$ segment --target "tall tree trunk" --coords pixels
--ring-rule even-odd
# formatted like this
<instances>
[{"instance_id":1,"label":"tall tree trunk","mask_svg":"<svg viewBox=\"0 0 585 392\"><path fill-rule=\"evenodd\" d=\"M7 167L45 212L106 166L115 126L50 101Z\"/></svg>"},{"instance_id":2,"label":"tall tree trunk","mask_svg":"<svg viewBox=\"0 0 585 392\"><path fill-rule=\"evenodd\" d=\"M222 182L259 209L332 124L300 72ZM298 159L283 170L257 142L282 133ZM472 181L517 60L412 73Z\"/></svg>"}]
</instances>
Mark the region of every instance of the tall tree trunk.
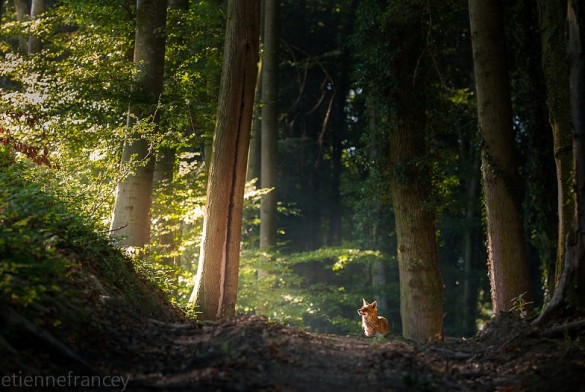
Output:
<instances>
[{"instance_id":1,"label":"tall tree trunk","mask_svg":"<svg viewBox=\"0 0 585 392\"><path fill-rule=\"evenodd\" d=\"M176 168L176 158L177 152L175 146L166 146L160 148L157 154L154 169L153 181L155 188L167 193L167 197L171 197ZM162 231L157 239L159 248L163 254L161 261L164 265L172 266L177 263L175 254L177 249L178 242L180 222L175 218L168 220L164 220L161 224ZM169 7L181 13L186 13L189 9L189 0L169 0ZM180 38L181 43L187 45L187 40L185 36ZM177 279L173 269L169 276L174 280Z\"/></svg>"},{"instance_id":2,"label":"tall tree trunk","mask_svg":"<svg viewBox=\"0 0 585 392\"><path fill-rule=\"evenodd\" d=\"M571 111L571 117L574 130L573 146L575 182L575 232L567 241L563 272L558 286L553 297L535 323L543 323L558 315L568 311L577 311L582 313L585 308L585 170L585 45L585 5L577 0L569 0L567 12L568 40L567 49L569 60L569 76Z\"/></svg>"},{"instance_id":3,"label":"tall tree trunk","mask_svg":"<svg viewBox=\"0 0 585 392\"><path fill-rule=\"evenodd\" d=\"M261 78L262 59L259 60L259 68L255 96L255 103L251 131L251 139L248 160L248 166L246 180L249 181L256 179L255 186L260 188L261 154L261 110L260 106L261 98L261 84L262 76Z\"/></svg>"},{"instance_id":4,"label":"tall tree trunk","mask_svg":"<svg viewBox=\"0 0 585 392\"><path fill-rule=\"evenodd\" d=\"M280 0L265 0L264 11L264 55L262 69L262 94L261 157L261 187L274 189L262 197L260 213L260 248L266 250L274 248L276 243L277 194L276 190L277 180L277 154L278 132L278 76L279 8Z\"/></svg>"},{"instance_id":5,"label":"tall tree trunk","mask_svg":"<svg viewBox=\"0 0 585 392\"><path fill-rule=\"evenodd\" d=\"M255 185L257 188L261 187L260 181L261 173L261 145L262 109L261 105L262 95L262 66L263 60L261 56L258 65L258 76L256 82L253 118L252 123L250 149L249 150L247 175L246 180L249 181L256 179ZM260 52L263 52L264 38L265 1L261 0L261 14L260 18L261 22L260 31L260 40L259 47Z\"/></svg>"},{"instance_id":6,"label":"tall tree trunk","mask_svg":"<svg viewBox=\"0 0 585 392\"><path fill-rule=\"evenodd\" d=\"M31 10L30 14L31 20L35 20L42 14L45 12L45 0L32 0ZM28 43L28 55L40 52L41 48L41 42L39 38L34 35L30 35Z\"/></svg>"},{"instance_id":7,"label":"tall tree trunk","mask_svg":"<svg viewBox=\"0 0 585 392\"><path fill-rule=\"evenodd\" d=\"M554 155L556 163L558 198L558 240L556 260L554 266L549 269L547 287L550 295L552 295L562 273L565 256L565 243L567 235L573 226L574 200L572 194L572 176L573 162L572 139L569 86L569 73L566 58L565 26L567 11L567 0L538 0L540 33L542 52L542 62L547 94L547 101L549 113L549 120L552 128L554 143Z\"/></svg>"},{"instance_id":8,"label":"tall tree trunk","mask_svg":"<svg viewBox=\"0 0 585 392\"><path fill-rule=\"evenodd\" d=\"M474 255L473 248L476 229L472 222L477 221L477 204L478 196L480 163L479 152L472 148L470 160L472 163L471 170L467 177L466 196L466 210L465 215L466 225L464 233L464 273L462 318L465 333L473 334L476 330L475 321L477 302L477 289L472 287L474 260Z\"/></svg>"},{"instance_id":9,"label":"tall tree trunk","mask_svg":"<svg viewBox=\"0 0 585 392\"><path fill-rule=\"evenodd\" d=\"M15 9L16 19L19 22L23 22L30 13L30 6L28 0L14 0L14 5ZM28 39L23 36L19 36L19 50L24 53L28 53Z\"/></svg>"},{"instance_id":10,"label":"tall tree trunk","mask_svg":"<svg viewBox=\"0 0 585 392\"><path fill-rule=\"evenodd\" d=\"M509 81L505 55L503 20L500 1L469 0L469 9L479 123L482 140L482 170L488 232L488 263L494 312L509 311L514 305L514 299L522 295L525 301L532 303L532 293L530 285L526 250L520 213L520 196L516 187L520 182L515 154ZM531 303L524 310L531 311Z\"/></svg>"},{"instance_id":11,"label":"tall tree trunk","mask_svg":"<svg viewBox=\"0 0 585 392\"><path fill-rule=\"evenodd\" d=\"M344 43L339 43L341 54L339 57L339 63L334 90L335 95L332 112L331 143L331 157L332 163L330 193L328 205L328 218L329 224L327 236L327 244L330 246L337 246L341 244L342 238L342 206L341 189L342 155L343 149L342 142L346 135L346 130L347 126L345 118L346 101L349 89L350 70L349 65L350 61L348 52L343 47ZM348 36L349 32L343 35Z\"/></svg>"},{"instance_id":12,"label":"tall tree trunk","mask_svg":"<svg viewBox=\"0 0 585 392\"><path fill-rule=\"evenodd\" d=\"M425 130L426 124L425 85L421 75L425 72L419 69L419 59L424 43L423 12L418 1L410 1L402 4L403 11L395 20L391 28L395 29L396 36L409 38L396 41L397 58L392 65L392 73L395 77L396 90L389 98L389 105L395 109L395 118L391 118L389 162L391 169L390 186L395 217L398 252L397 256L399 269L401 314L404 337L420 341L439 338L442 334L443 306L443 288L439 267L434 210L428 204L431 189L430 172L425 159Z\"/></svg>"},{"instance_id":13,"label":"tall tree trunk","mask_svg":"<svg viewBox=\"0 0 585 392\"><path fill-rule=\"evenodd\" d=\"M141 164L118 183L111 227L112 234L120 237L120 246L143 247L149 243L150 235L150 212L154 165L153 147L146 137L133 129L134 119L149 119L156 124L157 120L156 108L163 86L165 43L164 29L166 22L167 0L137 0L134 62L138 69L138 81L129 110L127 127L129 133L124 143L121 162L122 170L133 161Z\"/></svg>"},{"instance_id":14,"label":"tall tree trunk","mask_svg":"<svg viewBox=\"0 0 585 392\"><path fill-rule=\"evenodd\" d=\"M222 74L216 124L208 183L206 208L199 261L194 289L189 302L196 305L202 319L213 320L232 317L235 313L237 291L244 188L253 109L254 91L256 82L259 42L260 0L229 0Z\"/></svg>"}]
</instances>

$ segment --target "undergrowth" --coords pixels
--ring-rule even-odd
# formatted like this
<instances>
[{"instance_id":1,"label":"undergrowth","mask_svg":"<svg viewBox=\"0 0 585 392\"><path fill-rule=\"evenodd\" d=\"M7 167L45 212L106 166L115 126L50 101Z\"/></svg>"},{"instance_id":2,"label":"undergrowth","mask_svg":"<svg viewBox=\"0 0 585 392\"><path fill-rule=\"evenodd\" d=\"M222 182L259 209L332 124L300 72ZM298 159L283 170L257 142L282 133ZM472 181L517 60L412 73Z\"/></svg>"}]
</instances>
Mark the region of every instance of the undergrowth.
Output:
<instances>
[{"instance_id":1,"label":"undergrowth","mask_svg":"<svg viewBox=\"0 0 585 392\"><path fill-rule=\"evenodd\" d=\"M61 331L69 340L78 341L86 339L90 331L97 331L104 325L121 328L123 323L139 325L149 318L170 320L180 316L176 310L167 304L161 290L136 271L132 260L112 245L104 232L100 232L99 224L80 214L74 205L69 204L65 193L51 182L50 173L39 168L18 162L0 147L0 308L9 309L38 326L58 335ZM14 322L4 315L0 319L4 321L0 326L0 349L11 349L21 341L23 332L10 323Z\"/></svg>"}]
</instances>

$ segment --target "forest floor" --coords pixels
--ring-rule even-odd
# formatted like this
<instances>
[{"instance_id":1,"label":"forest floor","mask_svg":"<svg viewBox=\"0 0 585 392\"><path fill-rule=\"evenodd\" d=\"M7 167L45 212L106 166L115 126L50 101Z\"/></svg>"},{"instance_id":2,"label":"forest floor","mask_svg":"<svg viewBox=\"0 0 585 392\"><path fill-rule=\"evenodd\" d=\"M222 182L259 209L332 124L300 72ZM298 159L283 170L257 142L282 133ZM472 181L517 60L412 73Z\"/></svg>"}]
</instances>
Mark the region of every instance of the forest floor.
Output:
<instances>
[{"instance_id":1,"label":"forest floor","mask_svg":"<svg viewBox=\"0 0 585 392\"><path fill-rule=\"evenodd\" d=\"M241 317L218 325L170 324L151 321L139 338L135 336L117 349L111 348L94 363L103 373L122 374L131 378L127 390L262 391L486 391L585 391L585 346L581 340L585 331L577 322L572 329L555 328L540 330L515 317L504 315L493 322L477 337L467 340L452 340L430 344L419 344L397 337L376 338L356 337L311 333L269 322L264 317L254 316Z\"/></svg>"},{"instance_id":2,"label":"forest floor","mask_svg":"<svg viewBox=\"0 0 585 392\"><path fill-rule=\"evenodd\" d=\"M582 322L573 323L567 328L551 327L547 329L538 329L510 315L503 315L490 323L478 336L466 340L456 339L428 344L420 344L394 336L372 338L312 333L274 323L261 316L243 316L218 324L199 324L187 321L163 322L151 319L138 326L132 318L119 313L114 325L104 325L103 334L94 331L76 349L83 353L83 365L59 347L50 347L41 354L37 346L35 357L19 357L28 367L43 364L43 374L87 374L122 377L130 382L108 389L103 386L94 390L156 391L470 391L585 391L585 329Z\"/></svg>"},{"instance_id":3,"label":"forest floor","mask_svg":"<svg viewBox=\"0 0 585 392\"><path fill-rule=\"evenodd\" d=\"M190 391L474 391L585 391L585 318L559 319L538 328L509 314L502 314L493 320L474 338L454 339L426 344L417 343L392 335L382 338L320 334L284 326L260 316L242 316L217 324L194 322L170 305L162 291L148 278L150 271L124 255L67 206L38 191L39 187L17 171L0 170L0 189L8 196L0 200L0 239L0 390L59 390Z\"/></svg>"}]
</instances>

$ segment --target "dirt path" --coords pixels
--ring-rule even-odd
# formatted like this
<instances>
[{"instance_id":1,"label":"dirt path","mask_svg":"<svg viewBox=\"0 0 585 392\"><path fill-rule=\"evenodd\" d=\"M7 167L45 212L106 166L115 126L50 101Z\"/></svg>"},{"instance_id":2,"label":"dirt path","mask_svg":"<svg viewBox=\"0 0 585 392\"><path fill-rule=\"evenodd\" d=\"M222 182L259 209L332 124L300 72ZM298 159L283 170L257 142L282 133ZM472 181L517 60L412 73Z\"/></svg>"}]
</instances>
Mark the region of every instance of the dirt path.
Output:
<instances>
[{"instance_id":1,"label":"dirt path","mask_svg":"<svg viewBox=\"0 0 585 392\"><path fill-rule=\"evenodd\" d=\"M501 321L481 336L468 341L460 340L429 345L419 345L396 337L373 339L308 333L269 322L263 317L241 317L221 325L165 324L152 321L143 336L107 353L93 364L104 373L119 374L130 377L130 383L127 390L230 391L373 391L377 390L414 391L489 391L552 390L556 392L585 390L585 382L582 377L585 370L585 349L579 341L569 337L553 338L546 337L523 322L513 319Z\"/></svg>"}]
</instances>

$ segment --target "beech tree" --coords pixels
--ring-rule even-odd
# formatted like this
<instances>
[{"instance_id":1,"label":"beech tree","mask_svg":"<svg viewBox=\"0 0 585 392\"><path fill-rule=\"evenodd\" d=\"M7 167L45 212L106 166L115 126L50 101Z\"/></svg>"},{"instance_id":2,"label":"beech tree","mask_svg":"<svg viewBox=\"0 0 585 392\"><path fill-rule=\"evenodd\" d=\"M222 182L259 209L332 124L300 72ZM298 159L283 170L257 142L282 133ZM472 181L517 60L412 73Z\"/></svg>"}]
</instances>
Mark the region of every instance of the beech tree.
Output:
<instances>
[{"instance_id":1,"label":"beech tree","mask_svg":"<svg viewBox=\"0 0 585 392\"><path fill-rule=\"evenodd\" d=\"M110 230L113 235L120 237L120 245L124 246L143 247L149 243L150 231L150 212L154 165L154 147L145 134L134 127L137 119L157 124L157 106L163 86L165 43L164 27L166 23L167 1L163 0L137 0L134 62L138 70L136 88L132 95L133 99L129 107L127 124L128 134L124 143L121 161L121 172L131 169L132 171L121 179L116 188L116 197Z\"/></svg>"},{"instance_id":2,"label":"beech tree","mask_svg":"<svg viewBox=\"0 0 585 392\"><path fill-rule=\"evenodd\" d=\"M503 22L501 3L496 1L469 0L469 10L479 125L482 142L481 160L487 224L488 250L488 264L491 287L493 308L496 313L512 309L514 305L513 301L520 296L528 303L526 311L531 309L532 295L529 279L527 256L520 212L520 196L517 187L520 182L514 142L510 88L505 53Z\"/></svg>"},{"instance_id":3,"label":"beech tree","mask_svg":"<svg viewBox=\"0 0 585 392\"><path fill-rule=\"evenodd\" d=\"M216 123L208 182L206 207L200 253L194 289L189 302L196 306L202 319L213 320L232 317L235 313L235 305L237 295L239 260L244 191L257 70L259 44L260 0L241 1L237 0L230 0L228 5L223 64Z\"/></svg>"}]
</instances>

